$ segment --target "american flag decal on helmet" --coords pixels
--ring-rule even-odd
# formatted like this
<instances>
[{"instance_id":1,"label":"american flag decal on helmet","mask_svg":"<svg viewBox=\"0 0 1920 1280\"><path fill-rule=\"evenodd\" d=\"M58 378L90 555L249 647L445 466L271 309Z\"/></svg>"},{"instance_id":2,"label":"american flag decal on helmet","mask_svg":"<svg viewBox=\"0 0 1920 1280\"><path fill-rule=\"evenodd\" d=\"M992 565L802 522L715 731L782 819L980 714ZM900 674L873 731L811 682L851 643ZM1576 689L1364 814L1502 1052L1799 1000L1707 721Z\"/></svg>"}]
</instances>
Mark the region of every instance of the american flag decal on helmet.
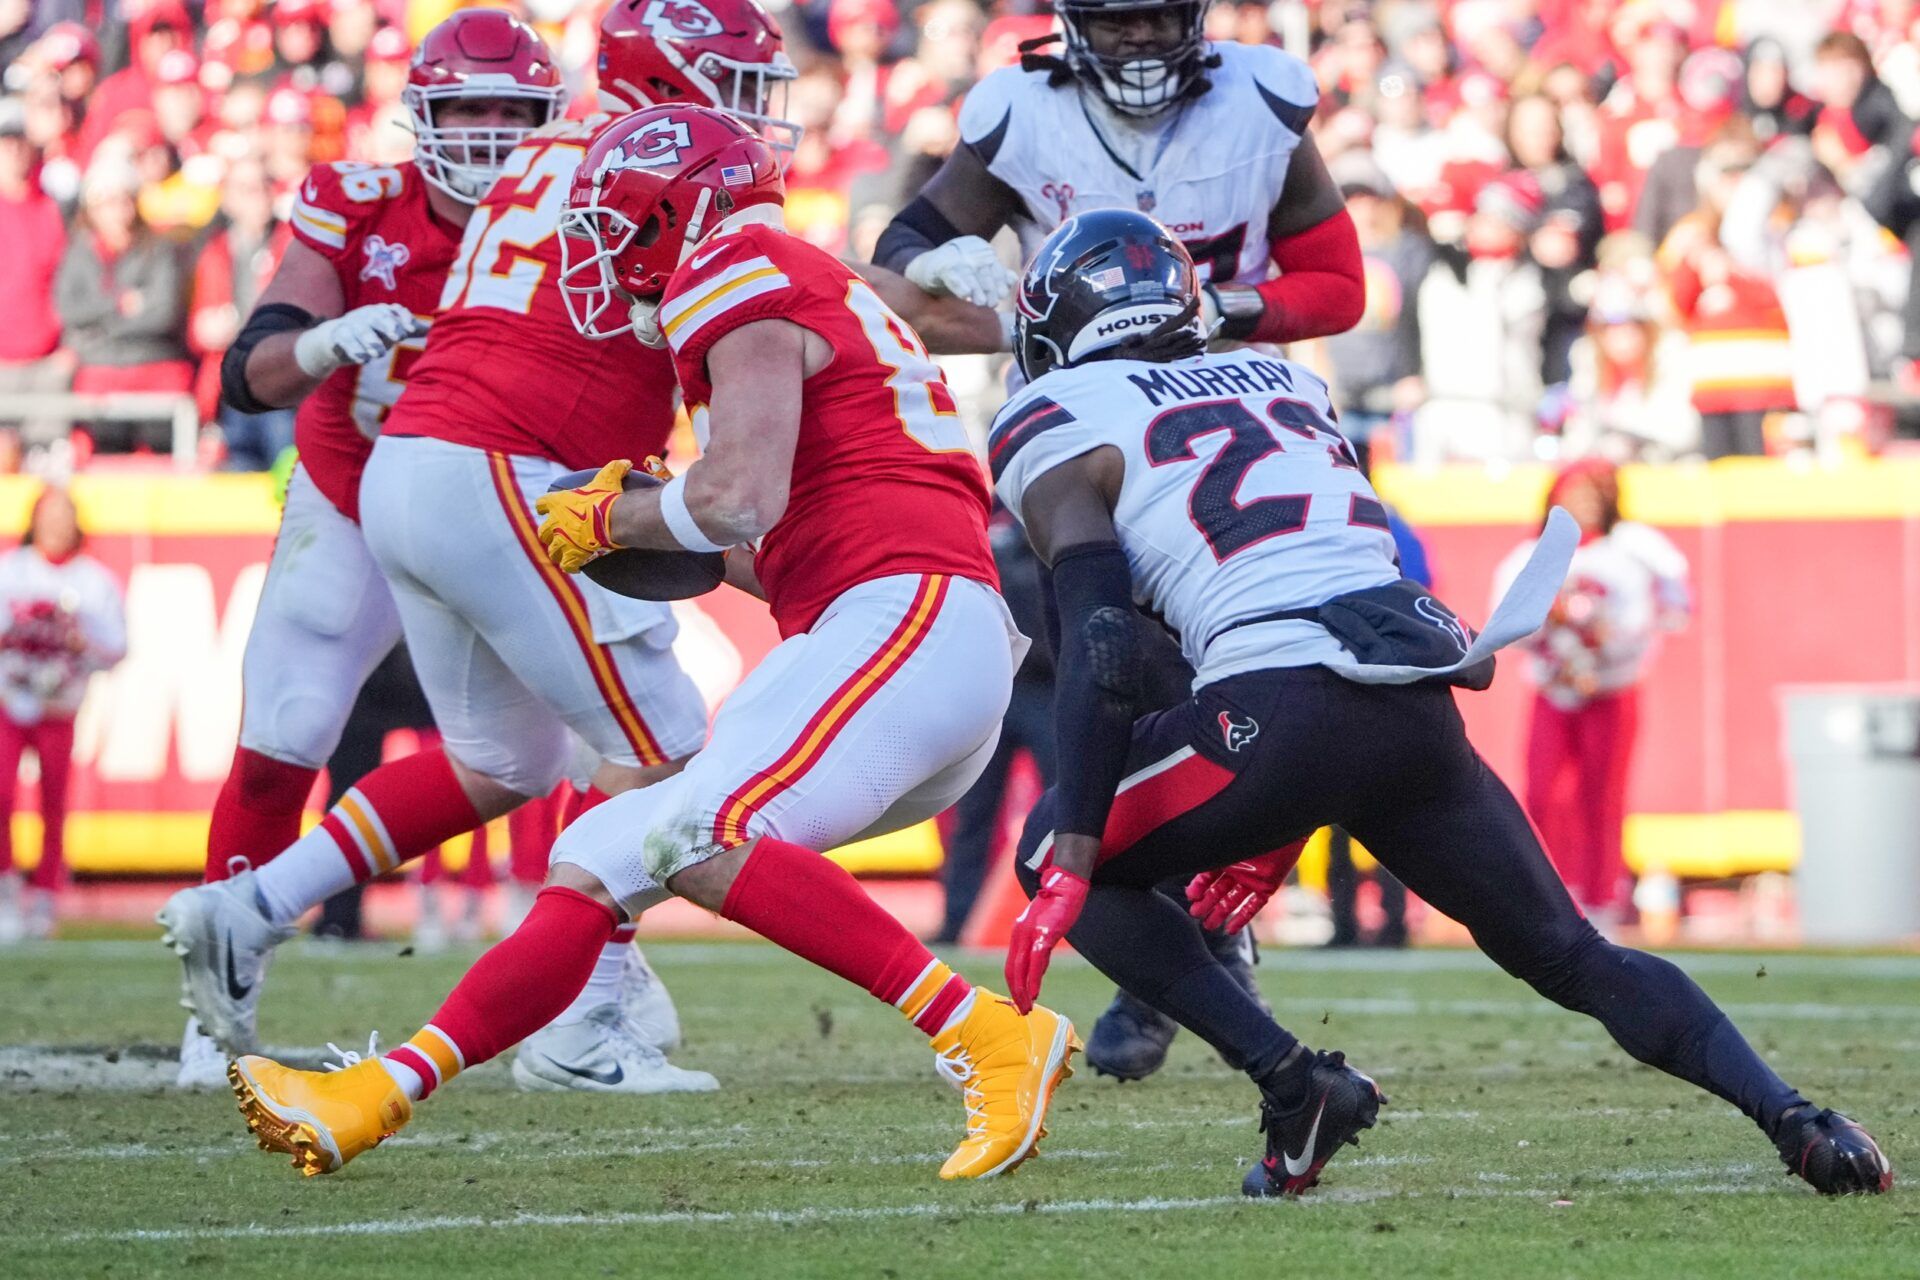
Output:
<instances>
[{"instance_id":1,"label":"american flag decal on helmet","mask_svg":"<svg viewBox=\"0 0 1920 1280\"><path fill-rule=\"evenodd\" d=\"M722 183L727 186L749 185L752 180L752 168L750 164L736 164L722 166L719 172Z\"/></svg>"}]
</instances>

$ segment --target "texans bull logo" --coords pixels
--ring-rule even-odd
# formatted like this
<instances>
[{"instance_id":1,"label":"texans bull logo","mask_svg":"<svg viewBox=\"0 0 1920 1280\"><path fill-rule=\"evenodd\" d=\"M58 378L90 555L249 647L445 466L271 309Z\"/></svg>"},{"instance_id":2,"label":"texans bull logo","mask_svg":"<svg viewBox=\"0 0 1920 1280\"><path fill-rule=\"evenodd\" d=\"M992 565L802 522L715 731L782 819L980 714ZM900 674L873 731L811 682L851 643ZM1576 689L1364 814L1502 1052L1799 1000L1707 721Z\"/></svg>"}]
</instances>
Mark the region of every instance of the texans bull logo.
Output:
<instances>
[{"instance_id":1,"label":"texans bull logo","mask_svg":"<svg viewBox=\"0 0 1920 1280\"><path fill-rule=\"evenodd\" d=\"M1229 712L1224 710L1218 713L1217 721L1222 732L1224 744L1230 752L1238 753L1249 743L1255 739L1260 731L1257 722L1250 717L1243 719L1237 719Z\"/></svg>"},{"instance_id":2,"label":"texans bull logo","mask_svg":"<svg viewBox=\"0 0 1920 1280\"><path fill-rule=\"evenodd\" d=\"M1446 606L1432 596L1422 596L1415 601L1415 610L1424 618L1448 634L1454 641L1463 657L1467 654L1474 637L1473 632Z\"/></svg>"}]
</instances>

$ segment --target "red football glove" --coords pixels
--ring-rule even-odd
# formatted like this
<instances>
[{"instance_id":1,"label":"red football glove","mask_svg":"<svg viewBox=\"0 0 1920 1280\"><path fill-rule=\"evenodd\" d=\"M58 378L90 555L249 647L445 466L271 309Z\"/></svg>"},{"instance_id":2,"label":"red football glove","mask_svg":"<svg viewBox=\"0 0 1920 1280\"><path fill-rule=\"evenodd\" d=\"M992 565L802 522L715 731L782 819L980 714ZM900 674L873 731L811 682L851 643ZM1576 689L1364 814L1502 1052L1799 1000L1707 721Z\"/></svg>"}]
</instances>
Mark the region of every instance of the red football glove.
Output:
<instances>
[{"instance_id":1,"label":"red football glove","mask_svg":"<svg viewBox=\"0 0 1920 1280\"><path fill-rule=\"evenodd\" d=\"M1086 879L1051 864L1042 870L1038 891L1014 923L1005 968L1010 997L1022 1015L1031 1011L1039 991L1054 946L1071 928L1083 909L1091 884Z\"/></svg>"},{"instance_id":2,"label":"red football glove","mask_svg":"<svg viewBox=\"0 0 1920 1280\"><path fill-rule=\"evenodd\" d=\"M1224 928L1227 933L1238 932L1253 920L1274 894L1297 862L1305 842L1298 841L1282 849L1195 876L1186 889L1191 914L1209 929Z\"/></svg>"}]
</instances>

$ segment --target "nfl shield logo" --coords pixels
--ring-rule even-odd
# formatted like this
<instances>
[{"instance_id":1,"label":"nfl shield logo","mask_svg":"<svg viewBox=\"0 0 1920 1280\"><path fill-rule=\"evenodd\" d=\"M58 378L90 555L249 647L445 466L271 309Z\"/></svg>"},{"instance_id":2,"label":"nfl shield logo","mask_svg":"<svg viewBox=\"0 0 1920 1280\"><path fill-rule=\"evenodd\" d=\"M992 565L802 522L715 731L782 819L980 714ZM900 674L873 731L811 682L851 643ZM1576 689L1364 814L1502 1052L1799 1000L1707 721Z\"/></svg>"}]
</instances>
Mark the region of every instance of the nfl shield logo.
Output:
<instances>
[{"instance_id":1,"label":"nfl shield logo","mask_svg":"<svg viewBox=\"0 0 1920 1280\"><path fill-rule=\"evenodd\" d=\"M1137 205L1140 212L1147 213L1153 213L1157 203L1155 193L1152 189L1143 188L1137 191Z\"/></svg>"},{"instance_id":2,"label":"nfl shield logo","mask_svg":"<svg viewBox=\"0 0 1920 1280\"><path fill-rule=\"evenodd\" d=\"M408 263L411 255L409 247L403 243L390 243L378 235L370 235L363 244L366 261L358 274L361 281L377 280L389 291L397 289L396 270Z\"/></svg>"}]
</instances>

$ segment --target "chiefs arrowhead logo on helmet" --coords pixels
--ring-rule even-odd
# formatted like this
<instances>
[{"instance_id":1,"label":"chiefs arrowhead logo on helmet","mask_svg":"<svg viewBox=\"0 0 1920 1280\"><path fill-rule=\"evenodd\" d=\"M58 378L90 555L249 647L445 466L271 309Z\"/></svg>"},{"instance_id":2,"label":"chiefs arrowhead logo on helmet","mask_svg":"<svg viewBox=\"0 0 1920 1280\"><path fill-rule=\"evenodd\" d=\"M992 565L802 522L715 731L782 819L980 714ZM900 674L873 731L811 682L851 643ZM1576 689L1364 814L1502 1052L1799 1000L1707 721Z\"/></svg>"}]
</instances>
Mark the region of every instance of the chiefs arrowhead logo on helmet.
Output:
<instances>
[{"instance_id":1,"label":"chiefs arrowhead logo on helmet","mask_svg":"<svg viewBox=\"0 0 1920 1280\"><path fill-rule=\"evenodd\" d=\"M768 142L728 114L703 106L676 104L635 112L607 125L589 147L575 174L559 224L563 237L559 287L576 329L588 337L605 338L633 330L632 303L657 299L680 264L729 217L749 207L784 203L780 161Z\"/></svg>"},{"instance_id":2,"label":"chiefs arrowhead logo on helmet","mask_svg":"<svg viewBox=\"0 0 1920 1280\"><path fill-rule=\"evenodd\" d=\"M784 162L797 146L801 128L784 118L786 90L798 73L785 54L779 28L755 0L616 0L601 20L597 83L602 107L614 113L680 102L720 109L749 125L774 146Z\"/></svg>"}]
</instances>

